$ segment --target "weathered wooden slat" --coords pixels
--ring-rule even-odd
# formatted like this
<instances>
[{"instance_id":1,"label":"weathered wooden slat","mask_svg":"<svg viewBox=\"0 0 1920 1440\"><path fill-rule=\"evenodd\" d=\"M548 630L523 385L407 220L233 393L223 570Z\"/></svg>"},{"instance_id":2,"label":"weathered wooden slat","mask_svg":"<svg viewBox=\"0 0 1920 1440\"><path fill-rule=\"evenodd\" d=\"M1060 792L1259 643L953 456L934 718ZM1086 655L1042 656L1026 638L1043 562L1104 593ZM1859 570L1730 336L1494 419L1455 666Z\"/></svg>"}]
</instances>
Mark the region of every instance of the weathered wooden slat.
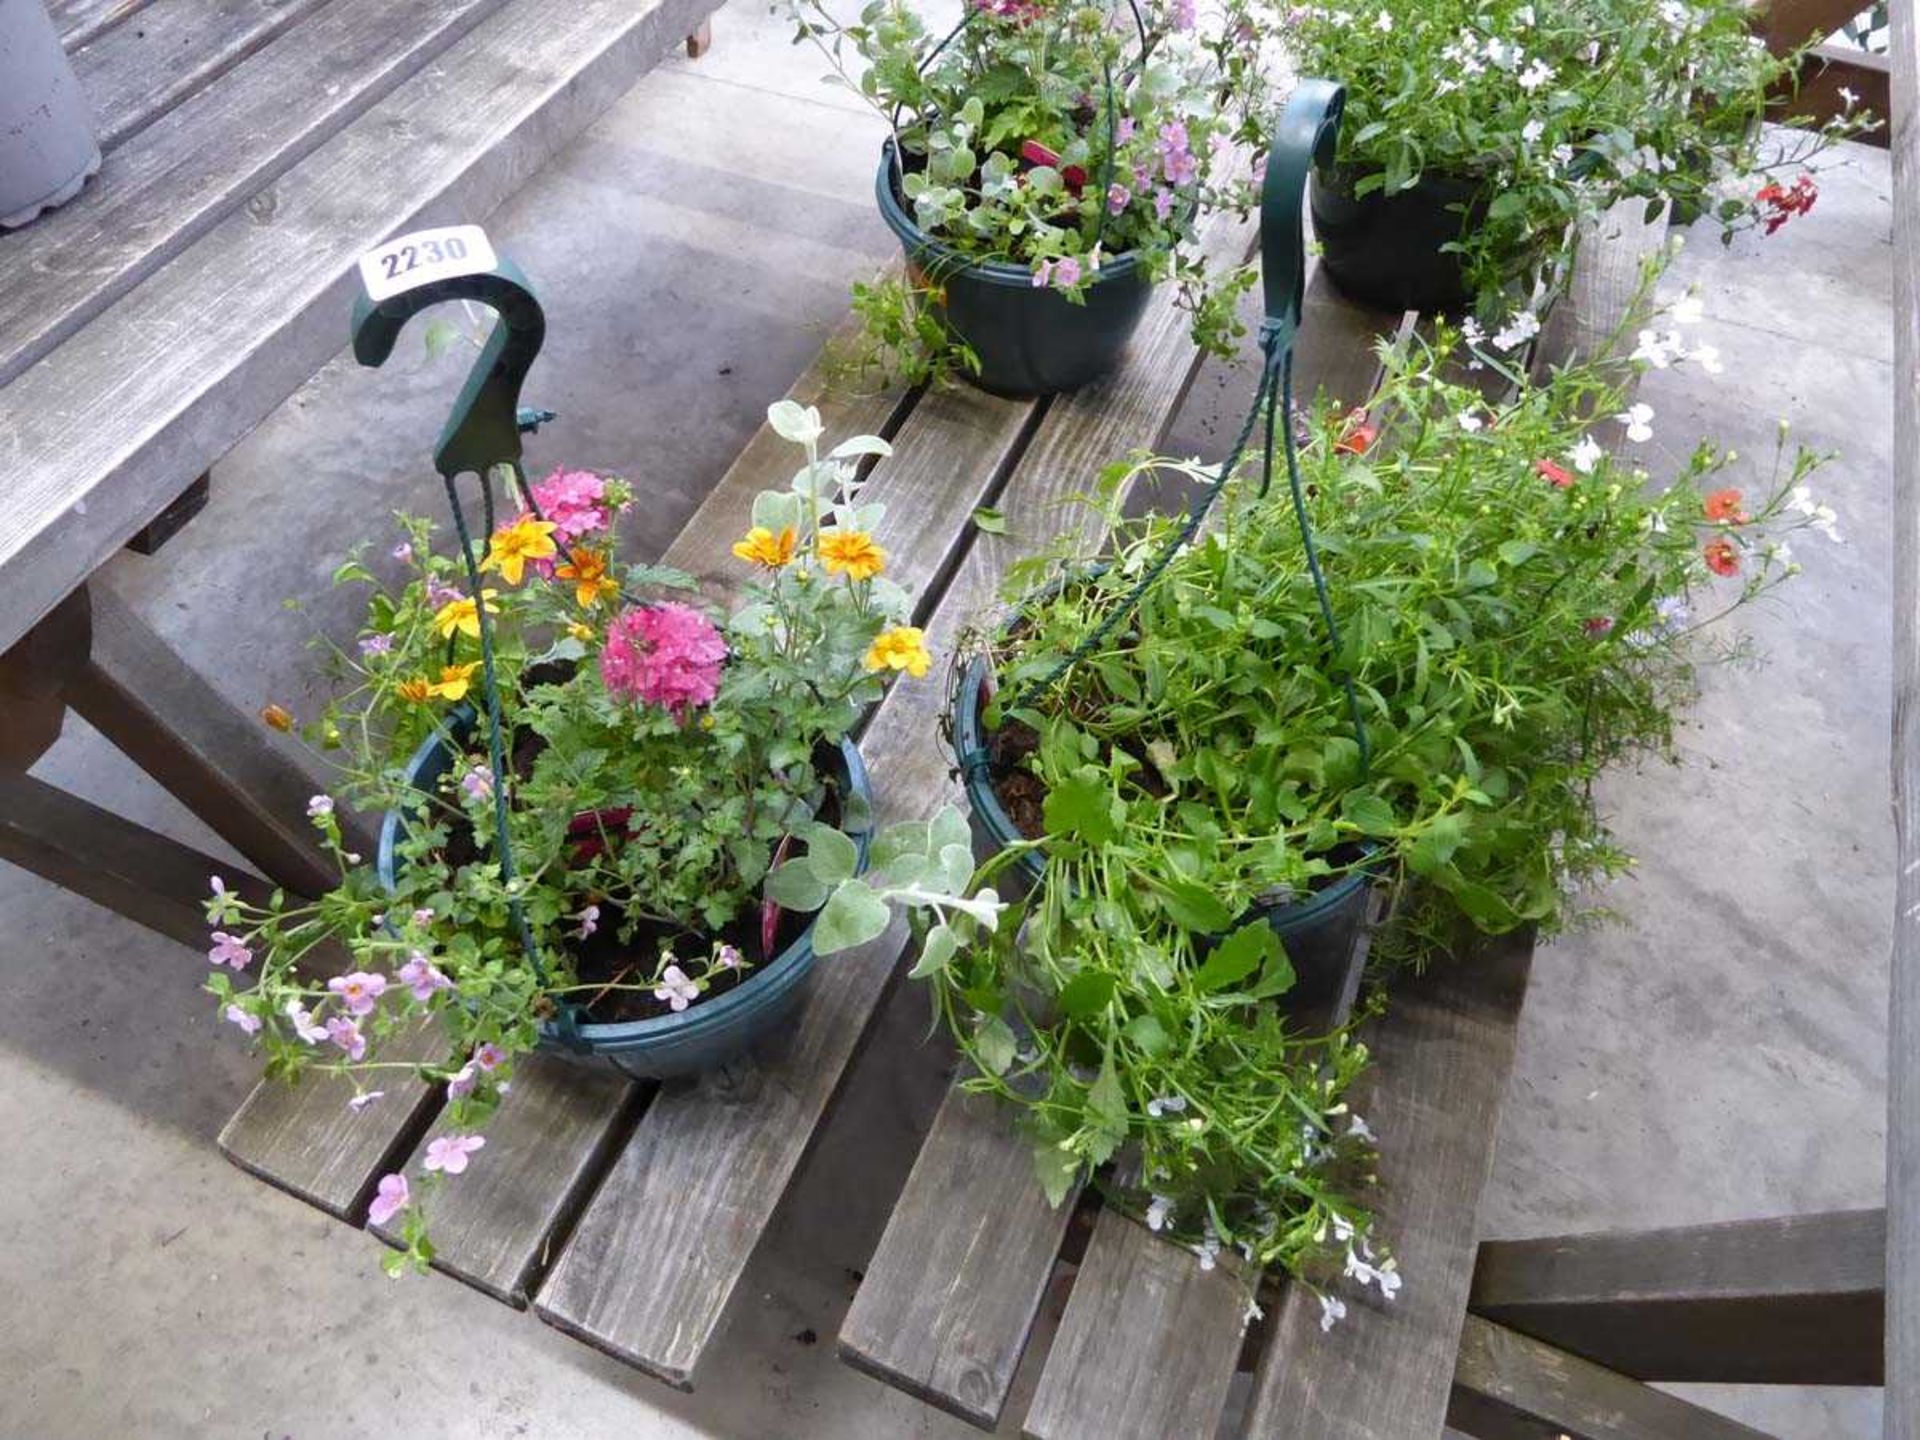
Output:
<instances>
[{"instance_id":1,"label":"weathered wooden slat","mask_svg":"<svg viewBox=\"0 0 1920 1440\"><path fill-rule=\"evenodd\" d=\"M179 453L218 453L338 349L356 255L395 230L483 215L535 167L629 87L712 1L668 0L636 7L630 0L586 0L557 9L541 0L513 0L502 13L274 187L267 220L221 227L168 270L169 288L150 298L145 288L13 387L7 398L59 371L68 356L104 331L132 351L118 387L143 387L141 337L178 322L194 338L196 366L167 381L177 387L199 378L208 385L179 414ZM222 1147L236 1163L343 1216L356 1213L381 1165L406 1153L438 1103L424 1088L405 1114L394 1093L345 1128L339 1112L344 1098L263 1082L222 1134ZM231 282L221 279L236 266L255 277L263 303L235 329L217 309L197 331L185 319ZM124 487L148 475L134 438L121 431L106 453L91 457ZM86 548L103 544L137 508L118 495L90 506L86 521L115 510L99 532L67 533L68 542ZM63 456L92 433L66 427L38 438ZM395 133L433 137L433 143L393 148ZM37 573L39 584L58 586L59 570ZM106 355L88 355L86 368L98 369ZM223 393L215 381L242 387L242 394ZM137 397L158 404L161 391ZM8 535L0 529L0 565ZM0 634L9 619L0 603Z\"/></svg>"},{"instance_id":2,"label":"weathered wooden slat","mask_svg":"<svg viewBox=\"0 0 1920 1440\"><path fill-rule=\"evenodd\" d=\"M1920 29L1911 4L1892 5L1893 118L1892 122L1894 323L1896 350L1893 411L1895 416L1894 531L1895 576L1894 633L1895 678L1892 777L1897 840L1896 904L1891 969L1887 1189L1889 1205L1885 1436L1893 1440L1920 1434L1920 818L1914 810L1920 803Z\"/></svg>"},{"instance_id":3,"label":"weathered wooden slat","mask_svg":"<svg viewBox=\"0 0 1920 1440\"><path fill-rule=\"evenodd\" d=\"M135 25L118 26L72 53L72 64L90 105L99 142L109 152L188 97L196 93L321 6L327 0L151 0Z\"/></svg>"},{"instance_id":4,"label":"weathered wooden slat","mask_svg":"<svg viewBox=\"0 0 1920 1440\"><path fill-rule=\"evenodd\" d=\"M1892 106L1889 57L1842 44L1824 44L1816 47L1808 56L1799 73L1797 88L1780 100L1787 113L1817 125L1867 109L1884 120ZM1889 129L1885 124L1858 135L1859 142L1884 147L1889 144ZM1840 94L1842 89L1850 90L1852 99Z\"/></svg>"},{"instance_id":5,"label":"weathered wooden slat","mask_svg":"<svg viewBox=\"0 0 1920 1440\"><path fill-rule=\"evenodd\" d=\"M584 1195L630 1130L649 1086L638 1086L621 1076L543 1057L516 1075L512 1096L487 1127L488 1149L470 1173L489 1172L484 1185L450 1187L432 1203L437 1267L518 1305L557 1251ZM745 528L753 498L761 489L785 487L795 468L796 448L763 425L663 556L663 562L707 579L715 592L742 578L743 568L729 549ZM832 436L890 431L910 398L895 390L854 395L831 392L826 381L832 365L824 353L788 391L788 399L819 406ZM911 547L904 530L920 518L910 506L882 535L894 552L894 577L913 588L930 581L940 558L927 546ZM889 485L883 477L872 484L872 498L884 500ZM563 1188L567 1194L547 1204L547 1188Z\"/></svg>"},{"instance_id":6,"label":"weathered wooden slat","mask_svg":"<svg viewBox=\"0 0 1920 1440\"><path fill-rule=\"evenodd\" d=\"M128 19L150 4L153 0L49 0L48 9L65 47L70 51Z\"/></svg>"},{"instance_id":7,"label":"weathered wooden slat","mask_svg":"<svg viewBox=\"0 0 1920 1440\"><path fill-rule=\"evenodd\" d=\"M1462 1331L1447 1425L1478 1440L1538 1440L1547 1435L1562 1440L1769 1440L1762 1432L1480 1318L1469 1316Z\"/></svg>"},{"instance_id":8,"label":"weathered wooden slat","mask_svg":"<svg viewBox=\"0 0 1920 1440\"><path fill-rule=\"evenodd\" d=\"M67 699L75 710L271 879L299 895L318 896L338 882L339 872L304 812L318 786L303 768L276 747L261 720L237 712L209 683L186 666L104 580L90 585L93 641L90 661L66 683ZM375 838L363 819L339 812L346 844L370 856Z\"/></svg>"},{"instance_id":9,"label":"weathered wooden slat","mask_svg":"<svg viewBox=\"0 0 1920 1440\"><path fill-rule=\"evenodd\" d=\"M1482 951L1457 964L1435 963L1425 974L1400 981L1386 1016L1367 1033L1375 1064L1359 1083L1355 1104L1379 1133L1381 1187L1375 1207L1378 1232L1394 1249L1406 1281L1392 1302L1341 1292L1353 1315L1326 1334L1321 1330L1321 1307L1304 1287L1289 1286L1274 1317L1274 1332L1258 1364L1248 1437L1314 1436L1316 1440L1361 1440L1383 1435L1437 1436L1443 1424L1472 1265L1476 1212L1491 1163L1497 1116L1506 1086L1533 947L1530 931L1489 940Z\"/></svg>"},{"instance_id":10,"label":"weathered wooden slat","mask_svg":"<svg viewBox=\"0 0 1920 1440\"><path fill-rule=\"evenodd\" d=\"M463 1175L450 1180L427 1201L437 1267L512 1305L524 1305L529 1284L544 1263L543 1242L570 1219L599 1175L609 1150L621 1140L644 1098L643 1090L618 1071L587 1065L568 1057L536 1053L517 1062L510 1092L484 1133L486 1144ZM424 1145L450 1130L445 1112L422 1137L406 1167L417 1175ZM398 1244L394 1228L373 1227L382 1238Z\"/></svg>"},{"instance_id":11,"label":"weathered wooden slat","mask_svg":"<svg viewBox=\"0 0 1920 1440\"><path fill-rule=\"evenodd\" d=\"M254 905L265 902L271 887L167 836L148 829L26 774L0 774L0 857L194 949L206 948L208 931L205 913L210 874L222 873L230 887Z\"/></svg>"},{"instance_id":12,"label":"weathered wooden slat","mask_svg":"<svg viewBox=\"0 0 1920 1440\"><path fill-rule=\"evenodd\" d=\"M8 505L0 510L0 647L8 646L339 349L358 254L399 230L482 216L622 92L712 7L715 0L587 0L559 7L548 0L507 0L504 9L173 260L161 282L141 285L0 393L0 465L9 477Z\"/></svg>"},{"instance_id":13,"label":"weathered wooden slat","mask_svg":"<svg viewBox=\"0 0 1920 1440\"><path fill-rule=\"evenodd\" d=\"M1475 1313L1639 1380L1877 1386L1882 1380L1883 1308L1887 1230L1884 1210L1858 1210L1635 1232L1564 1236L1481 1244L1468 1304Z\"/></svg>"},{"instance_id":14,"label":"weathered wooden slat","mask_svg":"<svg viewBox=\"0 0 1920 1440\"><path fill-rule=\"evenodd\" d=\"M10 380L159 268L234 209L437 56L503 0L419 0L401 7L384 0L334 0L282 44L274 44L164 115L114 153L98 184L28 228L0 238L0 386Z\"/></svg>"},{"instance_id":15,"label":"weathered wooden slat","mask_svg":"<svg viewBox=\"0 0 1920 1440\"><path fill-rule=\"evenodd\" d=\"M811 981L809 998L793 1031L761 1055L745 1080L731 1074L661 1091L587 1212L535 1303L541 1317L678 1386L690 1386L693 1369L892 975L905 935L898 924L876 943L820 963ZM902 559L916 550L941 566L966 537L968 514L986 500L1025 440L1033 404L956 391L930 393L915 406L895 440L895 455L877 466L866 494L888 504L888 532L898 537ZM932 722L941 687L929 681L897 686L880 708L861 745L875 779L881 823L929 815L951 791ZM899 718L910 710L919 729L902 730Z\"/></svg>"},{"instance_id":16,"label":"weathered wooden slat","mask_svg":"<svg viewBox=\"0 0 1920 1440\"><path fill-rule=\"evenodd\" d=\"M1032 1440L1162 1440L1176 1436L1209 1437L1215 1432L1240 1349L1251 1291L1231 1255L1204 1271L1192 1253L1164 1241L1137 1223L1111 1210L1101 1211L1022 1432Z\"/></svg>"}]
</instances>

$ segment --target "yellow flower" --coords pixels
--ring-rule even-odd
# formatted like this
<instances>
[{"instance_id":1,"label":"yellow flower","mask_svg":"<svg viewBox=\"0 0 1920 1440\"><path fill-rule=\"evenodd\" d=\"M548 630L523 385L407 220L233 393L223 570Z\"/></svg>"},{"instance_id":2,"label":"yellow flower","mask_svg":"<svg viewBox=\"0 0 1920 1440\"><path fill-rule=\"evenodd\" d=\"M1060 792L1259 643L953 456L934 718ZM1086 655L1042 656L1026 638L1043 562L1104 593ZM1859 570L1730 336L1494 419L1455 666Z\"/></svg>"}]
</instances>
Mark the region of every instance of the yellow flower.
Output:
<instances>
[{"instance_id":1,"label":"yellow flower","mask_svg":"<svg viewBox=\"0 0 1920 1440\"><path fill-rule=\"evenodd\" d=\"M418 677L399 682L397 692L400 698L413 704L424 704L433 696L434 690L433 682L424 677Z\"/></svg>"},{"instance_id":2,"label":"yellow flower","mask_svg":"<svg viewBox=\"0 0 1920 1440\"><path fill-rule=\"evenodd\" d=\"M479 666L479 662L472 662L462 665L451 665L443 667L439 681L428 687L431 694L456 702L464 699L471 687L471 675Z\"/></svg>"},{"instance_id":3,"label":"yellow flower","mask_svg":"<svg viewBox=\"0 0 1920 1440\"><path fill-rule=\"evenodd\" d=\"M471 597L463 597L441 607L435 614L434 623L442 638L449 638L458 632L477 639L480 633L480 626L476 603ZM486 603L486 613L490 616L498 613L498 606L493 602L500 592L486 588L481 594Z\"/></svg>"},{"instance_id":4,"label":"yellow flower","mask_svg":"<svg viewBox=\"0 0 1920 1440\"><path fill-rule=\"evenodd\" d=\"M608 556L588 548L570 549L568 561L555 567L554 577L574 584L577 603L583 608L592 608L601 598L616 596L619 591L619 584L607 575Z\"/></svg>"},{"instance_id":5,"label":"yellow flower","mask_svg":"<svg viewBox=\"0 0 1920 1440\"><path fill-rule=\"evenodd\" d=\"M893 670L906 672L915 678L923 678L930 668L932 657L926 644L923 629L911 626L895 626L884 631L876 637L863 659L864 666L870 671Z\"/></svg>"},{"instance_id":6,"label":"yellow flower","mask_svg":"<svg viewBox=\"0 0 1920 1440\"><path fill-rule=\"evenodd\" d=\"M573 638L582 642L593 640L595 633L593 627L585 623L577 621L570 621L567 625L567 633Z\"/></svg>"},{"instance_id":7,"label":"yellow flower","mask_svg":"<svg viewBox=\"0 0 1920 1440\"><path fill-rule=\"evenodd\" d=\"M481 570L497 569L510 585L519 585L523 578L525 564L529 561L550 559L558 553L553 536L556 523L536 519L529 515L496 531L491 540L487 554L480 564Z\"/></svg>"},{"instance_id":8,"label":"yellow flower","mask_svg":"<svg viewBox=\"0 0 1920 1440\"><path fill-rule=\"evenodd\" d=\"M765 527L756 526L751 528L745 537L732 546L732 553L740 559L770 568L780 568L791 562L796 552L796 533L793 527L784 527L777 535Z\"/></svg>"},{"instance_id":9,"label":"yellow flower","mask_svg":"<svg viewBox=\"0 0 1920 1440\"><path fill-rule=\"evenodd\" d=\"M821 533L818 549L824 566L831 574L845 574L858 581L870 580L883 572L886 557L885 551L875 543L869 532L836 530Z\"/></svg>"}]
</instances>

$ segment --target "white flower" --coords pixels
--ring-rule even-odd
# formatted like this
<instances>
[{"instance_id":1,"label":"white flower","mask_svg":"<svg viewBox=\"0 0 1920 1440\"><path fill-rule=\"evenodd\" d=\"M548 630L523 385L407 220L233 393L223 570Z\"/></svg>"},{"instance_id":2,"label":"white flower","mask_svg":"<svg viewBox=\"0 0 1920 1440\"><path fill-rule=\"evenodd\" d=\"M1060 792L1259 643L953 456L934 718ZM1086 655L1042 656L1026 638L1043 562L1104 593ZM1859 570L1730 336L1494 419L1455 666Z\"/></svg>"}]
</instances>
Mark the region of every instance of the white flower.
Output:
<instances>
[{"instance_id":1,"label":"white flower","mask_svg":"<svg viewBox=\"0 0 1920 1440\"><path fill-rule=\"evenodd\" d=\"M1388 1260L1384 1266L1376 1268L1374 1272L1374 1280L1384 1299L1388 1301L1394 1300L1403 1283L1403 1279L1392 1260Z\"/></svg>"},{"instance_id":2,"label":"white flower","mask_svg":"<svg viewBox=\"0 0 1920 1440\"><path fill-rule=\"evenodd\" d=\"M1335 1324L1346 1317L1347 1309L1344 1302L1335 1297L1323 1294L1318 1297L1322 1311L1320 1326L1323 1332L1330 1332Z\"/></svg>"},{"instance_id":3,"label":"white flower","mask_svg":"<svg viewBox=\"0 0 1920 1440\"><path fill-rule=\"evenodd\" d=\"M1375 22L1375 28L1382 33L1390 33L1394 27L1394 22L1390 13L1383 9L1378 15Z\"/></svg>"},{"instance_id":4,"label":"white flower","mask_svg":"<svg viewBox=\"0 0 1920 1440\"><path fill-rule=\"evenodd\" d=\"M1158 1118L1164 1113L1178 1114L1185 1111L1188 1103L1185 1097L1177 1095L1155 1097L1149 1100L1145 1110L1150 1117Z\"/></svg>"},{"instance_id":5,"label":"white flower","mask_svg":"<svg viewBox=\"0 0 1920 1440\"><path fill-rule=\"evenodd\" d=\"M306 812L310 818L317 820L323 817L331 815L334 810L334 802L332 798L323 794L312 796L308 803Z\"/></svg>"},{"instance_id":6,"label":"white flower","mask_svg":"<svg viewBox=\"0 0 1920 1440\"><path fill-rule=\"evenodd\" d=\"M1676 299L1667 307L1668 315L1672 322L1678 325L1697 324L1703 319L1703 303L1697 295L1689 292Z\"/></svg>"},{"instance_id":7,"label":"white flower","mask_svg":"<svg viewBox=\"0 0 1920 1440\"><path fill-rule=\"evenodd\" d=\"M1216 1237L1208 1236L1195 1251L1200 1267L1203 1271L1212 1271L1216 1266L1221 1244Z\"/></svg>"},{"instance_id":8,"label":"white flower","mask_svg":"<svg viewBox=\"0 0 1920 1440\"><path fill-rule=\"evenodd\" d=\"M1837 514L1829 505L1817 504L1811 512L1811 528L1820 532L1833 542L1840 543L1842 538L1837 529Z\"/></svg>"},{"instance_id":9,"label":"white flower","mask_svg":"<svg viewBox=\"0 0 1920 1440\"><path fill-rule=\"evenodd\" d=\"M1376 1141L1377 1137L1365 1120L1357 1114L1352 1114L1347 1133L1368 1142Z\"/></svg>"},{"instance_id":10,"label":"white flower","mask_svg":"<svg viewBox=\"0 0 1920 1440\"><path fill-rule=\"evenodd\" d=\"M1606 453L1603 447L1589 435L1583 435L1572 451L1570 457L1576 469L1583 474L1590 474Z\"/></svg>"},{"instance_id":11,"label":"white flower","mask_svg":"<svg viewBox=\"0 0 1920 1440\"><path fill-rule=\"evenodd\" d=\"M1663 337L1653 329L1643 329L1637 333L1636 346L1630 358L1636 361L1644 361L1657 369L1668 368L1684 351L1683 338L1676 330Z\"/></svg>"},{"instance_id":12,"label":"white flower","mask_svg":"<svg viewBox=\"0 0 1920 1440\"><path fill-rule=\"evenodd\" d=\"M574 937L581 940L589 939L597 930L601 912L597 905L589 904L574 917L579 923Z\"/></svg>"},{"instance_id":13,"label":"white flower","mask_svg":"<svg viewBox=\"0 0 1920 1440\"><path fill-rule=\"evenodd\" d=\"M1844 86L1838 88L1837 92L1842 101L1845 111L1850 113L1855 107L1859 98L1855 92Z\"/></svg>"},{"instance_id":14,"label":"white flower","mask_svg":"<svg viewBox=\"0 0 1920 1440\"><path fill-rule=\"evenodd\" d=\"M1517 78L1517 83L1525 90L1529 92L1535 91L1553 80L1555 75L1554 69L1543 60L1536 57Z\"/></svg>"},{"instance_id":15,"label":"white flower","mask_svg":"<svg viewBox=\"0 0 1920 1440\"><path fill-rule=\"evenodd\" d=\"M1626 412L1615 415L1615 419L1626 427L1627 439L1632 442L1643 443L1653 438L1650 422L1655 413L1652 407L1642 402L1636 402Z\"/></svg>"},{"instance_id":16,"label":"white flower","mask_svg":"<svg viewBox=\"0 0 1920 1440\"><path fill-rule=\"evenodd\" d=\"M1793 554L1790 544L1784 540L1773 543L1769 546L1766 553L1769 559L1783 566L1791 566L1793 562Z\"/></svg>"},{"instance_id":17,"label":"white flower","mask_svg":"<svg viewBox=\"0 0 1920 1440\"><path fill-rule=\"evenodd\" d=\"M1526 4L1519 7L1514 13L1514 20L1523 28L1530 28L1536 24L1536 16L1532 4Z\"/></svg>"},{"instance_id":18,"label":"white flower","mask_svg":"<svg viewBox=\"0 0 1920 1440\"><path fill-rule=\"evenodd\" d=\"M1574 150L1571 144L1562 142L1554 147L1551 154L1556 164L1563 166L1570 164L1574 157Z\"/></svg>"},{"instance_id":19,"label":"white flower","mask_svg":"<svg viewBox=\"0 0 1920 1440\"><path fill-rule=\"evenodd\" d=\"M1495 38L1489 38L1484 44L1484 53L1487 61L1503 71L1514 71L1519 65L1524 53L1518 44L1505 42Z\"/></svg>"},{"instance_id":20,"label":"white flower","mask_svg":"<svg viewBox=\"0 0 1920 1440\"><path fill-rule=\"evenodd\" d=\"M312 1014L295 999L289 1001L285 1007L285 1012L292 1024L298 1037L309 1044L324 1042L329 1038L325 1027L315 1023Z\"/></svg>"},{"instance_id":21,"label":"white flower","mask_svg":"<svg viewBox=\"0 0 1920 1440\"><path fill-rule=\"evenodd\" d=\"M1150 1230L1157 1232L1165 1228L1168 1219L1174 1208L1173 1201L1168 1197L1156 1194L1151 1197L1145 1213L1145 1220Z\"/></svg>"},{"instance_id":22,"label":"white flower","mask_svg":"<svg viewBox=\"0 0 1920 1440\"><path fill-rule=\"evenodd\" d=\"M1685 358L1700 365L1703 371L1710 375L1718 375L1725 371L1717 348L1710 345L1701 345L1686 354Z\"/></svg>"},{"instance_id":23,"label":"white flower","mask_svg":"<svg viewBox=\"0 0 1920 1440\"><path fill-rule=\"evenodd\" d=\"M1462 339L1470 346L1478 346L1484 343L1486 338L1484 330L1476 318L1469 316L1462 321L1461 330Z\"/></svg>"},{"instance_id":24,"label":"white flower","mask_svg":"<svg viewBox=\"0 0 1920 1440\"><path fill-rule=\"evenodd\" d=\"M1511 351L1539 333L1540 325L1538 317L1531 310L1523 309L1511 315L1506 326L1492 337L1493 346L1503 351Z\"/></svg>"},{"instance_id":25,"label":"white flower","mask_svg":"<svg viewBox=\"0 0 1920 1440\"><path fill-rule=\"evenodd\" d=\"M1545 127L1544 122L1536 118L1528 121L1523 127L1521 132L1523 141L1529 144L1537 143L1544 133Z\"/></svg>"},{"instance_id":26,"label":"white flower","mask_svg":"<svg viewBox=\"0 0 1920 1440\"><path fill-rule=\"evenodd\" d=\"M700 991L698 984L691 980L677 964L668 964L660 976L661 983L655 987L653 993L656 999L666 1002L673 1012L684 1011L692 1001L698 998Z\"/></svg>"},{"instance_id":27,"label":"white flower","mask_svg":"<svg viewBox=\"0 0 1920 1440\"><path fill-rule=\"evenodd\" d=\"M1470 411L1462 411L1455 418L1460 429L1470 433L1478 431L1484 428L1484 421Z\"/></svg>"}]
</instances>

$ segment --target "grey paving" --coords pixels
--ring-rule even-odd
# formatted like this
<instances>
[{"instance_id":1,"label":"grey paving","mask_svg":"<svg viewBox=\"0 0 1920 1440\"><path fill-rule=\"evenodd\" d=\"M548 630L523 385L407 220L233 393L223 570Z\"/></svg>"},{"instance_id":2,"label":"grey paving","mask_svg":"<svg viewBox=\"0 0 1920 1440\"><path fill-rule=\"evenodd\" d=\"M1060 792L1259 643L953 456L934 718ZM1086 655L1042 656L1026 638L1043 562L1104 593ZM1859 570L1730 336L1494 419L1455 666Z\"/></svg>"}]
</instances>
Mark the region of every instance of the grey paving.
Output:
<instances>
[{"instance_id":1,"label":"grey paving","mask_svg":"<svg viewBox=\"0 0 1920 1440\"><path fill-rule=\"evenodd\" d=\"M211 1137L251 1083L251 1064L206 1013L197 956L11 870L0 874L0 1434L26 1436L481 1436L915 1440L977 1433L844 1368L831 1355L840 1316L941 1089L912 992L892 1005L839 1114L750 1274L698 1394L680 1396L442 1277L391 1284L378 1274L373 1242L242 1175L215 1154ZM1660 450L1715 432L1758 457L1779 413L1801 417L1803 437L1845 452L1822 481L1851 539L1801 546L1807 575L1748 625L1770 663L1711 674L1682 768L1617 778L1607 795L1643 866L1614 899L1627 918L1540 954L1484 1232L1512 1236L1878 1203L1891 855L1886 786L1890 369L1887 168L1881 155L1829 175L1818 210L1769 241L1693 245L1680 274L1699 281L1727 375L1657 374L1647 384ZM564 413L532 457L624 472L647 493L636 550L664 544L844 310L845 285L891 253L868 197L878 122L827 87L762 5L723 10L711 54L659 69L488 226L544 290L553 338L527 393ZM219 467L213 506L155 561L121 560L115 579L239 703L308 705L306 637L351 625L352 607L324 586L340 551L390 507L433 503L425 453L464 361L407 348L386 372L330 366ZM220 846L77 722L39 772L217 852ZM1877 1394L1711 1392L1710 1403L1804 1440L1877 1435ZM1202 375L1176 446L1207 453L1245 392L1242 372L1224 365Z\"/></svg>"}]
</instances>

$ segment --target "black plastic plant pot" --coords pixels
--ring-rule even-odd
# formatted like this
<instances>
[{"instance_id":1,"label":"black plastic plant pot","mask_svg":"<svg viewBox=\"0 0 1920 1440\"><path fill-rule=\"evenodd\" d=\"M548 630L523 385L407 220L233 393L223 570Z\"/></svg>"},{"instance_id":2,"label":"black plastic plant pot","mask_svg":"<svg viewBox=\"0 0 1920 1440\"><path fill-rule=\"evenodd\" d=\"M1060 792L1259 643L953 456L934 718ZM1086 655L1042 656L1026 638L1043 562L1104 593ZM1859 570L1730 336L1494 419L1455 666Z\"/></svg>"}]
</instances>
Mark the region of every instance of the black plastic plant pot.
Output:
<instances>
[{"instance_id":1,"label":"black plastic plant pot","mask_svg":"<svg viewBox=\"0 0 1920 1440\"><path fill-rule=\"evenodd\" d=\"M1028 399L1078 388L1114 370L1146 309L1153 287L1132 252L1107 258L1077 304L1050 287L1035 287L1030 269L1003 262L971 262L915 225L896 189L891 140L885 146L876 180L876 197L883 218L901 242L915 283L934 293L927 301L949 334L972 349L979 361L978 374L960 366L962 376L991 394Z\"/></svg>"},{"instance_id":2,"label":"black plastic plant pot","mask_svg":"<svg viewBox=\"0 0 1920 1440\"><path fill-rule=\"evenodd\" d=\"M1309 193L1314 234L1321 247L1321 266L1344 296L1379 310L1458 311L1472 298L1458 252L1443 250L1477 225L1485 209L1479 182L1455 177L1424 175L1413 187L1389 196L1378 190L1357 199L1352 190L1354 176L1313 171Z\"/></svg>"},{"instance_id":3,"label":"black plastic plant pot","mask_svg":"<svg viewBox=\"0 0 1920 1440\"><path fill-rule=\"evenodd\" d=\"M1256 905L1242 920L1264 919L1280 938L1297 977L1285 1000L1289 1011L1322 1010L1336 1002L1346 979L1350 956L1365 921L1369 892L1378 871L1369 853L1333 882L1297 901ZM1025 840L1001 803L986 764L966 761L987 754L987 737L981 717L989 693L987 661L975 657L963 672L950 718L955 749L961 759L977 862L983 864L1008 846ZM1045 866L1040 852L1029 849L995 881L1002 895L1022 894L1043 879Z\"/></svg>"},{"instance_id":4,"label":"black plastic plant pot","mask_svg":"<svg viewBox=\"0 0 1920 1440\"><path fill-rule=\"evenodd\" d=\"M804 996L804 985L816 961L810 922L804 931L729 990L683 1010L634 1021L580 1023L571 1044L552 1021L540 1022L540 1049L603 1060L637 1079L667 1079L716 1069L745 1054L755 1043L788 1027ZM821 757L824 771L841 794L858 802L848 808L861 816L872 814L872 791L863 759L851 742L843 742ZM455 752L444 737L435 734L422 743L404 772L410 786L430 793L454 762ZM396 849L406 836L407 816L397 808L385 814L379 838L376 869L389 892L404 861ZM856 872L865 873L869 858L870 830L842 824L857 846ZM471 730L474 716L463 706L452 727L458 735Z\"/></svg>"}]
</instances>

